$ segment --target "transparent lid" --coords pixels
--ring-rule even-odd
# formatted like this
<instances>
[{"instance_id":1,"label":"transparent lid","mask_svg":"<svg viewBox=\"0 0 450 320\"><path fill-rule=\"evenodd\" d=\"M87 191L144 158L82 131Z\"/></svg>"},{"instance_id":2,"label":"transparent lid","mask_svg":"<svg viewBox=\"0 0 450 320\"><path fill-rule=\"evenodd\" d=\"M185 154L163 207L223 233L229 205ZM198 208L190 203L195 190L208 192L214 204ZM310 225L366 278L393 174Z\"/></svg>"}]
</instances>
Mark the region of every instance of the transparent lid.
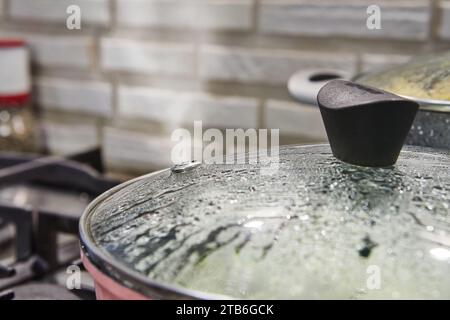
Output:
<instances>
[{"instance_id":1,"label":"transparent lid","mask_svg":"<svg viewBox=\"0 0 450 320\"><path fill-rule=\"evenodd\" d=\"M166 170L128 183L93 203L82 221L82 232L90 245L114 263L156 282L208 293L240 298L264 299L319 298L450 298L450 159L448 154L410 147L403 150L396 165L390 168L369 168L350 165L337 160L332 155L328 145L292 146L280 148L280 168L274 175L261 175L259 165L202 165L187 172Z\"/></svg>"},{"instance_id":2,"label":"transparent lid","mask_svg":"<svg viewBox=\"0 0 450 320\"><path fill-rule=\"evenodd\" d=\"M373 86L396 94L413 98L432 100L450 101L450 51L439 55L427 56L415 59L410 62L397 67L391 68L387 70L363 76L356 80L360 83Z\"/></svg>"}]
</instances>

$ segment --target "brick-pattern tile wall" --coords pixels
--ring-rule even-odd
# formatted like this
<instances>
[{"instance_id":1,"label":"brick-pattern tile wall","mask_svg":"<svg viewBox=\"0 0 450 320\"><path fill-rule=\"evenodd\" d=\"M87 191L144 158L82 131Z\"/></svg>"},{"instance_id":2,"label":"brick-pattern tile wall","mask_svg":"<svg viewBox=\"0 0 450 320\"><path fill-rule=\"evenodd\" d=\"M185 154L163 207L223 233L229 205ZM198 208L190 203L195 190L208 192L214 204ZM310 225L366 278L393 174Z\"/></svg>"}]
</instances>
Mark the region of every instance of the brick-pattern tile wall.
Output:
<instances>
[{"instance_id":1,"label":"brick-pattern tile wall","mask_svg":"<svg viewBox=\"0 0 450 320\"><path fill-rule=\"evenodd\" d=\"M110 6L110 0L13 0L8 2L9 6L8 13L11 18L21 21L36 21L36 22L60 24L61 22L65 23L67 16L66 12L68 7L75 4L81 8L83 19L86 23L98 25L108 25L111 21L109 4Z\"/></svg>"},{"instance_id":2,"label":"brick-pattern tile wall","mask_svg":"<svg viewBox=\"0 0 450 320\"><path fill-rule=\"evenodd\" d=\"M439 30L440 32L440 37L444 39L450 39L450 1L446 0L441 2L441 7L440 7L442 14L442 23Z\"/></svg>"},{"instance_id":3,"label":"brick-pattern tile wall","mask_svg":"<svg viewBox=\"0 0 450 320\"><path fill-rule=\"evenodd\" d=\"M242 31L246 31L252 28L253 0L238 0L218 1L204 0L174 1L122 0L117 0L117 19L119 26L146 27L173 28L181 28L215 30Z\"/></svg>"},{"instance_id":4,"label":"brick-pattern tile wall","mask_svg":"<svg viewBox=\"0 0 450 320\"><path fill-rule=\"evenodd\" d=\"M429 0L387 1L381 2L383 8L382 15L382 30L370 30L366 27L367 7L372 4L378 4L380 1L347 1L343 3L335 1L290 1L268 0L261 3L261 13L259 17L259 24L262 31L269 33L300 35L331 36L336 35L348 37L356 37L423 40L427 38L430 25Z\"/></svg>"},{"instance_id":5,"label":"brick-pattern tile wall","mask_svg":"<svg viewBox=\"0 0 450 320\"><path fill-rule=\"evenodd\" d=\"M57 154L68 154L98 145L103 147L105 160L111 170L139 172L148 171L171 165L170 160L172 129L180 127L191 128L194 120L202 120L205 128L279 128L282 140L297 143L327 141L318 108L295 102L287 93L286 82L295 71L316 68L341 69L352 75L405 62L415 54L450 49L450 0L169 0L0 0L0 37L22 37L28 42L32 57L35 95L35 103L41 110L42 121L49 150ZM367 7L374 4L380 5L382 30L370 30L366 27ZM72 4L81 8L81 30L68 30L66 26L67 8Z\"/></svg>"},{"instance_id":6,"label":"brick-pattern tile wall","mask_svg":"<svg viewBox=\"0 0 450 320\"><path fill-rule=\"evenodd\" d=\"M354 73L356 70L356 56L350 53L337 54L294 50L266 49L255 49L231 47L205 46L201 46L199 56L199 69L200 77L205 80L213 80L262 84L285 85L293 71L305 68L339 68Z\"/></svg>"}]
</instances>

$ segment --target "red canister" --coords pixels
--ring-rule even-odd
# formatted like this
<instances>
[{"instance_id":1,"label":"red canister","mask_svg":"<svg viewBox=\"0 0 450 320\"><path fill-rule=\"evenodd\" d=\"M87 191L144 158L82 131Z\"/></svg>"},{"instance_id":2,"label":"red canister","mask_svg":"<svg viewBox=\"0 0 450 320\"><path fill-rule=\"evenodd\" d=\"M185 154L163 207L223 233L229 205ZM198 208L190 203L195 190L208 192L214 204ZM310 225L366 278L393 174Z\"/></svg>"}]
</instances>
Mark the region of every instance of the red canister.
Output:
<instances>
[{"instance_id":1,"label":"red canister","mask_svg":"<svg viewBox=\"0 0 450 320\"><path fill-rule=\"evenodd\" d=\"M28 152L37 151L37 129L35 123L33 114L30 106L31 88L29 61L29 51L24 41L19 39L0 39L0 151L13 151Z\"/></svg>"}]
</instances>

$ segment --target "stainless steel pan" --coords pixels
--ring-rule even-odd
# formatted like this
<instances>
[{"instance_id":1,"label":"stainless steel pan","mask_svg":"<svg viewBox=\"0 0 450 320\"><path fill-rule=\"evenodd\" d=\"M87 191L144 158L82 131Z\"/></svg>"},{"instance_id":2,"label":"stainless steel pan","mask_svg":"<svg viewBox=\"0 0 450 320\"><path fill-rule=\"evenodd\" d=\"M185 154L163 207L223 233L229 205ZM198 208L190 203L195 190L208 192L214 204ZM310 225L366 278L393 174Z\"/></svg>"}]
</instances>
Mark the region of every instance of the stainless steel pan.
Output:
<instances>
[{"instance_id":1,"label":"stainless steel pan","mask_svg":"<svg viewBox=\"0 0 450 320\"><path fill-rule=\"evenodd\" d=\"M353 81L377 87L415 101L420 104L420 108L407 139L406 144L446 149L450 149L450 51L437 55L420 57L400 66L368 74L353 76L341 70L329 69L314 69L300 71L293 75L289 81L288 86L290 94L300 102L313 105L317 105L316 97L318 92L323 85L329 81L336 78L349 79Z\"/></svg>"}]
</instances>

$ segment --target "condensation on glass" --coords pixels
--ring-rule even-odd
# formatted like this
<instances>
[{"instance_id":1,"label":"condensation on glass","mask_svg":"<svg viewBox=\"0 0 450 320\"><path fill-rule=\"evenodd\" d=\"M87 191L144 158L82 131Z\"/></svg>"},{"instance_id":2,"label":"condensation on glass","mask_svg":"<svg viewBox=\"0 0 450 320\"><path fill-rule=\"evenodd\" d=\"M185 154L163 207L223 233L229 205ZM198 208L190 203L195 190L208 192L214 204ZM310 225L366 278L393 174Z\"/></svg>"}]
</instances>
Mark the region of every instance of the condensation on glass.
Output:
<instances>
[{"instance_id":1,"label":"condensation on glass","mask_svg":"<svg viewBox=\"0 0 450 320\"><path fill-rule=\"evenodd\" d=\"M327 145L297 147L293 146L280 148L280 168L273 176L261 175L259 165L201 165L190 171L174 172L167 170L133 181L93 206L86 219L89 236L101 252L121 265L159 282L208 293L240 298L322 299L327 298L357 299L378 298L450 298L450 166L449 155L419 148L405 148L395 166L388 168L366 168L346 164L335 159Z\"/></svg>"}]
</instances>

